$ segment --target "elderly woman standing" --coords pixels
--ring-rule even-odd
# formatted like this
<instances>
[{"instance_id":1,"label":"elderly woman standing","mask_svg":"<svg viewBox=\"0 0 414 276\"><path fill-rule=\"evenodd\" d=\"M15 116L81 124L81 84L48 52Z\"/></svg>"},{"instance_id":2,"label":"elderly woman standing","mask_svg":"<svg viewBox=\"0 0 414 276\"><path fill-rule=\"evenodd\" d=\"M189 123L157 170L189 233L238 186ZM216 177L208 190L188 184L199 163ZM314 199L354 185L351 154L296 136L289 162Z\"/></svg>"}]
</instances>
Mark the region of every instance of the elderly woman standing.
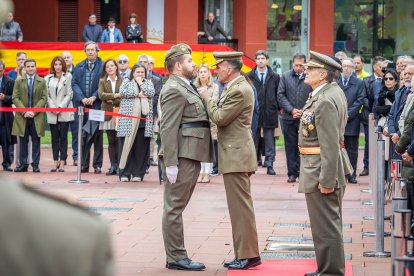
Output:
<instances>
[{"instance_id":1,"label":"elderly woman standing","mask_svg":"<svg viewBox=\"0 0 414 276\"><path fill-rule=\"evenodd\" d=\"M198 88L206 88L209 93L210 97L216 102L218 101L218 93L219 89L217 84L213 82L213 78L208 66L202 63L198 68L197 73L197 77L194 85ZM206 183L210 182L209 175L211 171L212 163L201 162L201 168L199 177L197 180L198 183ZM216 148L217 142L217 127L215 123L210 122L211 134L213 142Z\"/></svg>"},{"instance_id":2,"label":"elderly woman standing","mask_svg":"<svg viewBox=\"0 0 414 276\"><path fill-rule=\"evenodd\" d=\"M101 110L111 112L116 112L120 104L120 97L119 90L123 79L119 76L119 72L117 64L114 59L108 59L104 64L102 74L99 83L99 90L98 88L99 97L102 101ZM108 138L108 152L111 165L106 175L113 175L117 174L118 168L118 141L116 136L115 123L115 117L109 116L105 116L105 121L100 124L100 129L105 130Z\"/></svg>"},{"instance_id":3,"label":"elderly woman standing","mask_svg":"<svg viewBox=\"0 0 414 276\"><path fill-rule=\"evenodd\" d=\"M71 84L72 76L70 73L66 73L67 70L65 61L61 56L57 56L52 60L50 68L50 74L45 77L48 99L48 107L53 108L69 108L73 107L72 101L73 93ZM55 111L53 112L47 112L47 121L50 126L52 142L53 159L55 163L55 165L51 172L64 172L64 166L67 158L68 138L67 139L69 123L74 120L74 112L63 112Z\"/></svg>"},{"instance_id":4,"label":"elderly woman standing","mask_svg":"<svg viewBox=\"0 0 414 276\"><path fill-rule=\"evenodd\" d=\"M130 76L123 80L120 89L121 100L119 113L138 117L140 119L120 117L117 122L117 135L120 139L119 143L121 155L119 166L119 176L121 181L124 182L131 180L135 182L143 181L150 152L150 141L153 134L153 128L152 124L153 116L152 98L155 92L152 82L146 79L147 73L145 65L141 63L136 63L132 68Z\"/></svg>"}]
</instances>

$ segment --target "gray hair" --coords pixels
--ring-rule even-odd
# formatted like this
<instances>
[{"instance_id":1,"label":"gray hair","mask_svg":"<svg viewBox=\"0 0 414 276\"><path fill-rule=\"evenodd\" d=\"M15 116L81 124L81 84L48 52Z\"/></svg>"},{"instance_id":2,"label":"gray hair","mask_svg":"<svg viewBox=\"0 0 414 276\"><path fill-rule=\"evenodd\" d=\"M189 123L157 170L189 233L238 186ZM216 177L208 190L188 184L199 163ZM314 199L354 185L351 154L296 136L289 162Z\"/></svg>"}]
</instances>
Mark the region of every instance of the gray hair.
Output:
<instances>
[{"instance_id":1,"label":"gray hair","mask_svg":"<svg viewBox=\"0 0 414 276\"><path fill-rule=\"evenodd\" d=\"M85 41L84 50L85 52L87 47L87 46L92 45L96 46L95 47L96 52L99 52L100 50L96 42L92 41L87 41L86 43Z\"/></svg>"}]
</instances>

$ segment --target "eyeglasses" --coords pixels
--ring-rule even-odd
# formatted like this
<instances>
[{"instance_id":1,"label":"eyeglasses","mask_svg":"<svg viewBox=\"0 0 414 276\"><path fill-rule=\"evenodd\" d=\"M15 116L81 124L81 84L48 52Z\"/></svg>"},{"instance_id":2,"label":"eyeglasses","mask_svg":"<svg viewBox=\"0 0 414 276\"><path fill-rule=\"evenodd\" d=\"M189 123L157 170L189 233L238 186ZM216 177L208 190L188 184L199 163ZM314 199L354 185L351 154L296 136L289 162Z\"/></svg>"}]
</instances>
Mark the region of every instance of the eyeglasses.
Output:
<instances>
[{"instance_id":1,"label":"eyeglasses","mask_svg":"<svg viewBox=\"0 0 414 276\"><path fill-rule=\"evenodd\" d=\"M396 80L392 77L386 77L385 76L384 81L389 81L387 80L391 81Z\"/></svg>"},{"instance_id":2,"label":"eyeglasses","mask_svg":"<svg viewBox=\"0 0 414 276\"><path fill-rule=\"evenodd\" d=\"M124 63L128 63L128 60L119 60L118 63L123 64Z\"/></svg>"}]
</instances>

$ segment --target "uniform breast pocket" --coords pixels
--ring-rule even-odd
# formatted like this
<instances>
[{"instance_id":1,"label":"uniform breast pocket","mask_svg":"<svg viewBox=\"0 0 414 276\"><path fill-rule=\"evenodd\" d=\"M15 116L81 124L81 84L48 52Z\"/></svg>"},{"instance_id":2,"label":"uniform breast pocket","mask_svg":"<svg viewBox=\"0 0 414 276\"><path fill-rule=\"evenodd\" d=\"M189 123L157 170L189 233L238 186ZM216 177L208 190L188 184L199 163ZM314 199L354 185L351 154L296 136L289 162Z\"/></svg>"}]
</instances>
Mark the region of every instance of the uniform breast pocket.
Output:
<instances>
[{"instance_id":1,"label":"uniform breast pocket","mask_svg":"<svg viewBox=\"0 0 414 276\"><path fill-rule=\"evenodd\" d=\"M187 98L187 100L188 103L184 109L183 114L186 116L196 116L200 113L199 112L201 102L195 97L191 97Z\"/></svg>"},{"instance_id":2,"label":"uniform breast pocket","mask_svg":"<svg viewBox=\"0 0 414 276\"><path fill-rule=\"evenodd\" d=\"M320 167L321 163L321 159L320 155L302 155L302 158L301 163L302 163L304 168L316 168Z\"/></svg>"},{"instance_id":3,"label":"uniform breast pocket","mask_svg":"<svg viewBox=\"0 0 414 276\"><path fill-rule=\"evenodd\" d=\"M242 143L238 142L233 142L235 141L230 142L230 141L228 142L223 142L221 143L222 147L225 151L229 151L238 150L242 147Z\"/></svg>"}]
</instances>

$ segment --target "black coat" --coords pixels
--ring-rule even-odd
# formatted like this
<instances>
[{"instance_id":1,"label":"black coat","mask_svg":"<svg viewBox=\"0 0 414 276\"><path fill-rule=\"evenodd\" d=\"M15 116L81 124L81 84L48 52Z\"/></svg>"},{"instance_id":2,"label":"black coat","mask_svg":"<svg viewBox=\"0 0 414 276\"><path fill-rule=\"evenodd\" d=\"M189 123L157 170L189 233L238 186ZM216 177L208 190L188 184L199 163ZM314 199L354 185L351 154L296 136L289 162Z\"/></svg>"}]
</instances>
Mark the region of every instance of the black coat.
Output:
<instances>
[{"instance_id":1,"label":"black coat","mask_svg":"<svg viewBox=\"0 0 414 276\"><path fill-rule=\"evenodd\" d=\"M5 98L2 100L0 100L0 106L3 107L12 107L12 97L14 85L14 80L5 75L3 75L3 77L1 85L0 92L4 94ZM0 112L0 122L4 123L8 139L8 143L11 144L16 144L17 141L15 136L12 135L12 129L14 117L13 112Z\"/></svg>"},{"instance_id":2,"label":"black coat","mask_svg":"<svg viewBox=\"0 0 414 276\"><path fill-rule=\"evenodd\" d=\"M254 67L247 75L251 80L257 91L259 106L259 117L258 128L274 128L278 127L278 109L277 96L278 86L280 81L280 77L278 74L274 73L271 67L267 66L268 70L263 87L256 73L257 67Z\"/></svg>"},{"instance_id":3,"label":"black coat","mask_svg":"<svg viewBox=\"0 0 414 276\"><path fill-rule=\"evenodd\" d=\"M358 136L360 131L360 121L358 117L359 111L363 105L365 93L363 81L356 77L357 76L352 75L349 79L347 86L343 86L342 77L338 81L338 85L343 91L347 100L348 108L348 120L346 126L344 135L349 136Z\"/></svg>"}]
</instances>

